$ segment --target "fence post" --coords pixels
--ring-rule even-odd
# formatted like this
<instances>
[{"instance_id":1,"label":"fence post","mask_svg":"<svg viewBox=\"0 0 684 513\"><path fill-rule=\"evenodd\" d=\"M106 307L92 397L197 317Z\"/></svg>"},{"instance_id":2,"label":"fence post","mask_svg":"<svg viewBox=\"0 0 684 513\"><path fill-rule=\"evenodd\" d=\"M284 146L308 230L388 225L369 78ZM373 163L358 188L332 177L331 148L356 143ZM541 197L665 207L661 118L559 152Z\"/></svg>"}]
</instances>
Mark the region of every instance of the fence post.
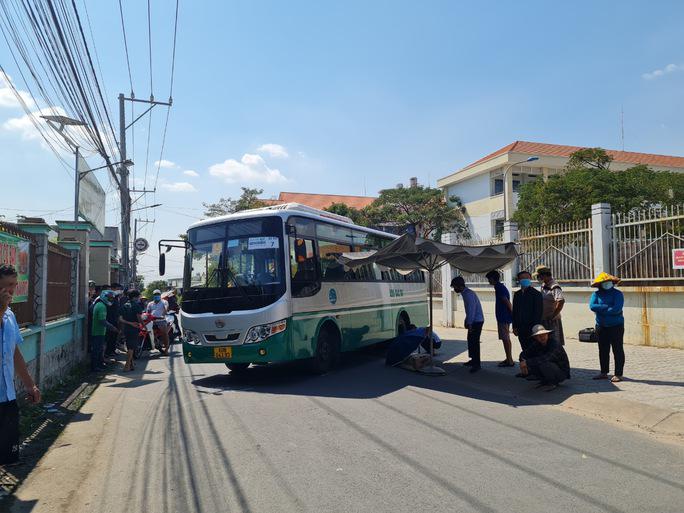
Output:
<instances>
[{"instance_id":1,"label":"fence post","mask_svg":"<svg viewBox=\"0 0 684 513\"><path fill-rule=\"evenodd\" d=\"M592 205L591 209L593 260L593 274L597 275L602 272L611 273L610 251L612 234L611 231L611 205L607 203L598 203Z\"/></svg>"},{"instance_id":2,"label":"fence post","mask_svg":"<svg viewBox=\"0 0 684 513\"><path fill-rule=\"evenodd\" d=\"M519 266L519 258L517 257L504 271L503 283L511 292L515 283L514 277L517 277ZM504 221L503 242L506 243L513 242L517 243L519 238L518 231L518 226L516 222L510 221Z\"/></svg>"},{"instance_id":3,"label":"fence post","mask_svg":"<svg viewBox=\"0 0 684 513\"><path fill-rule=\"evenodd\" d=\"M453 268L449 263L441 268L442 286L442 304L443 308L442 317L442 326L449 327L453 327L453 298L451 286L451 281L453 278ZM442 235L442 242L448 244L452 244L456 242L457 234L447 233Z\"/></svg>"},{"instance_id":4,"label":"fence post","mask_svg":"<svg viewBox=\"0 0 684 513\"><path fill-rule=\"evenodd\" d=\"M47 299L48 269L48 235L51 230L50 226L41 219L36 219L28 222L22 222L17 224L20 229L33 235L36 242L35 258L36 262L36 273L34 277L34 324L38 326L40 330L40 335L38 339L36 359L36 367L34 379L37 385L42 384L42 376L43 360L46 335Z\"/></svg>"},{"instance_id":5,"label":"fence post","mask_svg":"<svg viewBox=\"0 0 684 513\"><path fill-rule=\"evenodd\" d=\"M70 311L72 316L79 313L79 285L80 281L79 270L79 255L82 244L76 241L68 241L58 240L59 245L70 252L72 261L71 262L71 292L70 296L71 306Z\"/></svg>"}]
</instances>

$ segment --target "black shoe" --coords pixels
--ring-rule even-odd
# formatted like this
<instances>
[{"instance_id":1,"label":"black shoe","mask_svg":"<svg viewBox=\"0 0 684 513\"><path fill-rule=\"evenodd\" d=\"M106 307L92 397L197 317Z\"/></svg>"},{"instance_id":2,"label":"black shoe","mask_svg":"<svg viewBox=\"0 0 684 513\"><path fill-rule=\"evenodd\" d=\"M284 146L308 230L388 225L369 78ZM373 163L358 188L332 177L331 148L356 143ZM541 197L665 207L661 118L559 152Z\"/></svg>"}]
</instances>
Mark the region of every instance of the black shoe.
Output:
<instances>
[{"instance_id":1,"label":"black shoe","mask_svg":"<svg viewBox=\"0 0 684 513\"><path fill-rule=\"evenodd\" d=\"M481 366L479 365L475 366L471 366L469 373L475 373L481 370Z\"/></svg>"},{"instance_id":2,"label":"black shoe","mask_svg":"<svg viewBox=\"0 0 684 513\"><path fill-rule=\"evenodd\" d=\"M520 372L515 375L516 378L526 378L527 376L527 375Z\"/></svg>"},{"instance_id":3,"label":"black shoe","mask_svg":"<svg viewBox=\"0 0 684 513\"><path fill-rule=\"evenodd\" d=\"M463 363L464 366L471 366L473 365L473 361L471 360L468 361Z\"/></svg>"}]
</instances>

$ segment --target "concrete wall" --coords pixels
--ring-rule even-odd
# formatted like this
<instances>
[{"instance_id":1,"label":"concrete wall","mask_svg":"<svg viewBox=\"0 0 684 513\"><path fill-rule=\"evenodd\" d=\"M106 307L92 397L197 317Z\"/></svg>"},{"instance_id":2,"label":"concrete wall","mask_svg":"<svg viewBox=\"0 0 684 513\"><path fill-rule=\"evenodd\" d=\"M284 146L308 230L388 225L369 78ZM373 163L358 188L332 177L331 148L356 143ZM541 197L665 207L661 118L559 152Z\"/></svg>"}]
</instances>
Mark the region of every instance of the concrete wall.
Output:
<instances>
[{"instance_id":1,"label":"concrete wall","mask_svg":"<svg viewBox=\"0 0 684 513\"><path fill-rule=\"evenodd\" d=\"M625 296L624 314L625 318L625 344L643 345L684 349L684 287L619 287ZM580 329L594 326L594 316L587 306L594 288L586 287L573 288L564 287L566 301L562 314L565 337L576 339ZM494 295L491 287L473 288L480 298L485 316L485 330L496 330L496 323L494 311ZM459 327L463 326L464 314L461 297L451 291L453 304L453 325ZM435 319L440 319L442 304L440 300L435 305Z\"/></svg>"},{"instance_id":2,"label":"concrete wall","mask_svg":"<svg viewBox=\"0 0 684 513\"><path fill-rule=\"evenodd\" d=\"M111 260L110 256L111 248L106 246L95 246L91 245L90 250L90 266L89 279L94 281L98 285L109 284L111 277L110 272Z\"/></svg>"},{"instance_id":3,"label":"concrete wall","mask_svg":"<svg viewBox=\"0 0 684 513\"><path fill-rule=\"evenodd\" d=\"M81 343L85 320L85 316L80 314L47 323L45 327L45 338L42 345L43 352L40 356L40 369L39 386L44 390L50 388L62 379L77 365L85 360L87 356ZM24 341L20 348L32 376L35 380L37 375L39 343L41 334L40 327L32 326L21 331ZM18 391L22 389L21 381L15 379Z\"/></svg>"}]
</instances>

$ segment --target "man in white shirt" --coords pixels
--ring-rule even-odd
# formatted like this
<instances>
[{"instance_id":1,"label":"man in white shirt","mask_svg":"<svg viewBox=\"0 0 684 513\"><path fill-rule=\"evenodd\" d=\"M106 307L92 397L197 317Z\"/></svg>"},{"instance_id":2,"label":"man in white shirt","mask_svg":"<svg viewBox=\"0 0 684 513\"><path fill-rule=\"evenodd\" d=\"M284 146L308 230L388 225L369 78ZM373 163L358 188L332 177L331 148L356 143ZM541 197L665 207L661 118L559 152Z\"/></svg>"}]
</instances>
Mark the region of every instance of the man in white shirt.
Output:
<instances>
[{"instance_id":1,"label":"man in white shirt","mask_svg":"<svg viewBox=\"0 0 684 513\"><path fill-rule=\"evenodd\" d=\"M451 285L456 293L461 294L464 303L465 315L464 327L468 330L467 338L468 348L468 352L470 360L463 365L470 366L470 373L478 372L481 368L480 349L480 338L484 321L484 317L480 301L476 293L465 285L464 277L458 276L452 280Z\"/></svg>"},{"instance_id":2,"label":"man in white shirt","mask_svg":"<svg viewBox=\"0 0 684 513\"><path fill-rule=\"evenodd\" d=\"M147 306L147 313L154 317L154 326L158 328L159 336L162 342L162 348L161 352L164 354L168 354L169 346L169 326L166 320L166 316L168 312L168 302L161 298L161 291L157 289L153 291L153 301L149 302Z\"/></svg>"}]
</instances>

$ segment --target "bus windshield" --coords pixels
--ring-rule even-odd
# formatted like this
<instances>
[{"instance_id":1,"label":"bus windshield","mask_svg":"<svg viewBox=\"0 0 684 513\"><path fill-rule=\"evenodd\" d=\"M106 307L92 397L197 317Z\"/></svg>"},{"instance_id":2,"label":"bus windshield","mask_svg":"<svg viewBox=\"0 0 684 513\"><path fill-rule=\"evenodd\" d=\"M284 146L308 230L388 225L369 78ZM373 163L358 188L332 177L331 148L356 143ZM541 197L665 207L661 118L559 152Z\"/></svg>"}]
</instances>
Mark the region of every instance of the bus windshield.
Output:
<instances>
[{"instance_id":1,"label":"bus windshield","mask_svg":"<svg viewBox=\"0 0 684 513\"><path fill-rule=\"evenodd\" d=\"M285 292L285 282L282 234L283 226L280 217L261 217L230 221L200 227L189 230L188 239L191 244L187 249L185 277L186 287L183 304L184 310L207 311L243 309L261 307L274 301ZM206 310L191 302L211 300L211 310ZM227 298L222 307L217 306L216 299Z\"/></svg>"}]
</instances>

